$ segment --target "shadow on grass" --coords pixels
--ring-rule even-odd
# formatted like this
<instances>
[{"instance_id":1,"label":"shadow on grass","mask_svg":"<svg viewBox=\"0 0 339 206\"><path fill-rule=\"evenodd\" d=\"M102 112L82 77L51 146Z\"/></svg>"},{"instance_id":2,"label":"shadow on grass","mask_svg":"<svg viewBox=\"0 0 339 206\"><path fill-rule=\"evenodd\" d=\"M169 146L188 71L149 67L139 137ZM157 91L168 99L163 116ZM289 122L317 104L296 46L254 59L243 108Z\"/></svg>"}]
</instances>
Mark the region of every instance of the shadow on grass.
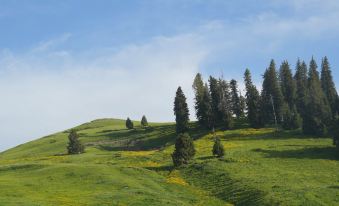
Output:
<instances>
[{"instance_id":1,"label":"shadow on grass","mask_svg":"<svg viewBox=\"0 0 339 206\"><path fill-rule=\"evenodd\" d=\"M174 168L174 166L172 165L163 165L165 166L153 167L143 167L146 169L158 172L164 172L168 171L169 172L173 170Z\"/></svg>"},{"instance_id":2,"label":"shadow on grass","mask_svg":"<svg viewBox=\"0 0 339 206\"><path fill-rule=\"evenodd\" d=\"M280 151L276 150L258 149L254 149L253 151L257 152L264 153L266 158L286 158L307 159L322 159L335 160L339 160L339 154L338 150L334 147L306 147L306 148L291 150L284 150Z\"/></svg>"},{"instance_id":3,"label":"shadow on grass","mask_svg":"<svg viewBox=\"0 0 339 206\"><path fill-rule=\"evenodd\" d=\"M202 160L208 160L216 158L217 157L211 156L202 156L204 157L199 157L195 159Z\"/></svg>"},{"instance_id":4,"label":"shadow on grass","mask_svg":"<svg viewBox=\"0 0 339 206\"><path fill-rule=\"evenodd\" d=\"M95 142L91 144L94 145L98 148L102 150L110 151L129 150L149 150L160 149L174 144L176 139L177 135L175 131L175 125L162 125L160 126L155 126L143 129L139 128L134 130L115 131L104 133L101 131L96 133L102 136L106 136L107 140L100 142ZM195 140L200 138L209 133L209 130L202 129L192 122L190 133L191 137Z\"/></svg>"}]
</instances>

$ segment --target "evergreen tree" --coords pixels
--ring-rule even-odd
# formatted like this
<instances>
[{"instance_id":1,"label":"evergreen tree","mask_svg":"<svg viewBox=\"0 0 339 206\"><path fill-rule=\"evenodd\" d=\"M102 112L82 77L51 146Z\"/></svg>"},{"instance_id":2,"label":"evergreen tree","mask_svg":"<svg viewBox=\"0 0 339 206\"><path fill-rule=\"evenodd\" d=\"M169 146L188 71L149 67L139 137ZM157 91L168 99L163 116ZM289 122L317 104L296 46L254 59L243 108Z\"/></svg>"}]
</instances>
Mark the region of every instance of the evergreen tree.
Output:
<instances>
[{"instance_id":1,"label":"evergreen tree","mask_svg":"<svg viewBox=\"0 0 339 206\"><path fill-rule=\"evenodd\" d=\"M214 156L219 157L219 158L224 156L224 147L221 142L219 137L216 137L214 141L214 143L213 147L212 152Z\"/></svg>"},{"instance_id":2,"label":"evergreen tree","mask_svg":"<svg viewBox=\"0 0 339 206\"><path fill-rule=\"evenodd\" d=\"M147 116L143 115L141 121L141 126L143 127L147 127L148 126L148 122L146 117Z\"/></svg>"},{"instance_id":3,"label":"evergreen tree","mask_svg":"<svg viewBox=\"0 0 339 206\"><path fill-rule=\"evenodd\" d=\"M281 66L280 69L280 78L281 90L284 98L283 115L283 120L282 125L284 129L296 129L300 127L301 125L301 120L296 108L296 84L294 79L293 79L291 70L287 61L284 61Z\"/></svg>"},{"instance_id":4,"label":"evergreen tree","mask_svg":"<svg viewBox=\"0 0 339 206\"><path fill-rule=\"evenodd\" d=\"M268 124L273 123L276 119L278 123L282 121L283 97L281 91L280 86L278 82L278 77L274 60L271 60L271 62L269 68L265 70L263 83L261 96L262 99L261 110L266 112L263 112L263 122L264 124Z\"/></svg>"},{"instance_id":5,"label":"evergreen tree","mask_svg":"<svg viewBox=\"0 0 339 206\"><path fill-rule=\"evenodd\" d=\"M252 82L251 75L249 69L246 69L245 73L244 74L244 78L246 90L246 99L247 113L247 117L251 127L256 128L260 128L262 125L260 111L260 96L258 91L254 84Z\"/></svg>"},{"instance_id":6,"label":"evergreen tree","mask_svg":"<svg viewBox=\"0 0 339 206\"><path fill-rule=\"evenodd\" d=\"M329 105L331 108L332 114L332 118L336 118L334 117L338 114L337 107L338 96L333 79L329 63L327 57L325 56L322 61L321 72L321 85L324 93L327 98Z\"/></svg>"},{"instance_id":7,"label":"evergreen tree","mask_svg":"<svg viewBox=\"0 0 339 206\"><path fill-rule=\"evenodd\" d=\"M126 128L129 129L133 129L134 128L134 124L133 123L130 119L131 118L127 118L126 123Z\"/></svg>"},{"instance_id":8,"label":"evergreen tree","mask_svg":"<svg viewBox=\"0 0 339 206\"><path fill-rule=\"evenodd\" d=\"M195 104L196 116L198 120L199 124L205 126L206 124L206 117L204 116L206 112L205 110L204 112L205 106L204 98L205 93L205 89L201 74L199 72L195 77L194 81L192 86L195 94Z\"/></svg>"},{"instance_id":9,"label":"evergreen tree","mask_svg":"<svg viewBox=\"0 0 339 206\"><path fill-rule=\"evenodd\" d=\"M333 139L333 145L336 145L337 149L339 149L339 119L337 116L336 118L333 122L331 126L330 133L332 135Z\"/></svg>"},{"instance_id":10,"label":"evergreen tree","mask_svg":"<svg viewBox=\"0 0 339 206\"><path fill-rule=\"evenodd\" d=\"M174 166L180 166L184 164L186 164L193 158L195 154L195 150L192 138L187 134L189 133L182 133L178 135L178 136L175 143L175 149L172 155L172 159L174 164Z\"/></svg>"},{"instance_id":11,"label":"evergreen tree","mask_svg":"<svg viewBox=\"0 0 339 206\"><path fill-rule=\"evenodd\" d=\"M307 96L308 90L307 92L308 85L307 87L308 82L307 71L307 66L305 62L303 60L302 64L298 58L296 69L296 72L294 78L296 82L296 103L298 114L299 112L301 116L304 120L304 116L306 115L306 104Z\"/></svg>"},{"instance_id":12,"label":"evergreen tree","mask_svg":"<svg viewBox=\"0 0 339 206\"><path fill-rule=\"evenodd\" d=\"M327 125L331 117L331 111L326 98L321 87L321 83L319 78L319 74L317 70L317 65L315 61L312 56L312 60L310 62L308 81L308 90L306 110L303 122L303 131L305 134L322 135L327 134Z\"/></svg>"},{"instance_id":13,"label":"evergreen tree","mask_svg":"<svg viewBox=\"0 0 339 206\"><path fill-rule=\"evenodd\" d=\"M211 105L211 98L208 86L206 83L204 87L204 92L202 101L201 105L202 117L203 124L205 127L210 129L214 127L213 113Z\"/></svg>"},{"instance_id":14,"label":"evergreen tree","mask_svg":"<svg viewBox=\"0 0 339 206\"><path fill-rule=\"evenodd\" d=\"M77 132L74 130L72 130L69 135L68 137L69 141L67 148L68 152L68 154L79 154L84 152L84 147L79 140Z\"/></svg>"},{"instance_id":15,"label":"evergreen tree","mask_svg":"<svg viewBox=\"0 0 339 206\"><path fill-rule=\"evenodd\" d=\"M189 128L189 111L188 106L186 102L186 98L181 88L182 87L178 87L177 92L176 90L176 95L174 103L174 111L176 123L176 130L177 134L187 132Z\"/></svg>"},{"instance_id":16,"label":"evergreen tree","mask_svg":"<svg viewBox=\"0 0 339 206\"><path fill-rule=\"evenodd\" d=\"M219 125L222 123L222 115L219 111L220 97L220 91L218 81L217 79L211 76L210 75L209 81L209 85L211 97L211 105L213 117L213 120L214 124Z\"/></svg>"},{"instance_id":17,"label":"evergreen tree","mask_svg":"<svg viewBox=\"0 0 339 206\"><path fill-rule=\"evenodd\" d=\"M244 115L244 111L243 102L241 102L241 96L239 96L237 82L237 81L233 79L230 81L231 95L231 101L232 113L238 118L242 117Z\"/></svg>"},{"instance_id":18,"label":"evergreen tree","mask_svg":"<svg viewBox=\"0 0 339 206\"><path fill-rule=\"evenodd\" d=\"M224 80L223 79L219 79L218 84L218 100L219 98L218 107L218 114L221 115L221 124L225 129L229 129L233 127L233 120L231 112L231 100L228 83Z\"/></svg>"}]
</instances>

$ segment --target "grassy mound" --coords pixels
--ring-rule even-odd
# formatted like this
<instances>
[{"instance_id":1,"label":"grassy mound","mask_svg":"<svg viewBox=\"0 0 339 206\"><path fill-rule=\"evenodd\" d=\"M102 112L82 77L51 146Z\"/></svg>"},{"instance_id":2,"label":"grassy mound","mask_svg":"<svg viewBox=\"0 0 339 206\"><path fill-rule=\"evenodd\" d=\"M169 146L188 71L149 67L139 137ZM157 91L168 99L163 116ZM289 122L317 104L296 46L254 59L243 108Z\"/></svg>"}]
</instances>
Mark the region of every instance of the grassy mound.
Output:
<instances>
[{"instance_id":1,"label":"grassy mound","mask_svg":"<svg viewBox=\"0 0 339 206\"><path fill-rule=\"evenodd\" d=\"M151 127L144 129L139 127L139 122L135 122L136 130L125 130L125 121L113 119L102 119L86 123L75 128L80 136L80 140L86 145L86 153L79 155L66 155L68 130L21 145L0 154L0 205L226 205L230 203L237 205L335 205L339 200L339 170L338 155L329 138L317 138L301 136L297 131L276 133L270 128L256 130L247 128L217 132L225 148L225 158L215 159L211 154L213 139L211 134L192 125L191 135L194 139L197 152L195 159L191 164L178 170L172 168L171 155L176 135L174 125L170 123L150 123Z\"/></svg>"}]
</instances>

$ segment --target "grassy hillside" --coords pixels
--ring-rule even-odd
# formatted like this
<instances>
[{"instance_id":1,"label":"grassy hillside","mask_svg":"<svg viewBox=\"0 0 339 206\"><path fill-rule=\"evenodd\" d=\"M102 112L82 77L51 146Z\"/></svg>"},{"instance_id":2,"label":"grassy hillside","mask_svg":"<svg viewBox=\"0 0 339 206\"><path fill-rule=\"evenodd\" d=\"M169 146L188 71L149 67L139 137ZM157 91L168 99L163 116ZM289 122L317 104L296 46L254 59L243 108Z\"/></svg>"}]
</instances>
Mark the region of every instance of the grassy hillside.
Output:
<instances>
[{"instance_id":1,"label":"grassy hillside","mask_svg":"<svg viewBox=\"0 0 339 206\"><path fill-rule=\"evenodd\" d=\"M103 119L90 122L76 127L82 141L86 146L86 154L67 156L66 150L68 131L58 133L16 147L0 154L0 205L227 205L231 203L238 205L335 205L339 200L339 169L338 156L329 138L315 138L302 136L297 132L282 132L276 133L270 128L257 130L245 128L217 133L221 138L226 150L226 156L220 160L211 157L212 137L208 132L193 127L191 134L195 140L197 154L193 163L179 170L173 170L170 154L172 153L175 136L173 123L159 124L153 123L151 128L142 129L137 126L136 130L126 130L124 120Z\"/></svg>"}]
</instances>

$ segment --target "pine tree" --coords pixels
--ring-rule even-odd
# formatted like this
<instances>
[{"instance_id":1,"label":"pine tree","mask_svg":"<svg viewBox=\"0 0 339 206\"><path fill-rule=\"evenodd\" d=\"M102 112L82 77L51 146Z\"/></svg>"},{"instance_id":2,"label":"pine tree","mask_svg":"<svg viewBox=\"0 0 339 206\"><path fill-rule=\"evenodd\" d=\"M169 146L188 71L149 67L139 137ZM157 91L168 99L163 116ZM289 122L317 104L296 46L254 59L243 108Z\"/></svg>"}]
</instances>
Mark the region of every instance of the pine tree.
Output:
<instances>
[{"instance_id":1,"label":"pine tree","mask_svg":"<svg viewBox=\"0 0 339 206\"><path fill-rule=\"evenodd\" d=\"M260 128L262 125L260 110L260 96L258 91L254 84L252 82L251 75L249 69L246 69L245 73L244 74L244 78L246 90L246 99L247 113L247 117L251 127L256 128Z\"/></svg>"},{"instance_id":2,"label":"pine tree","mask_svg":"<svg viewBox=\"0 0 339 206\"><path fill-rule=\"evenodd\" d=\"M283 97L281 91L280 86L278 82L278 77L274 60L271 60L271 62L269 68L265 70L263 83L261 97L262 99L261 110L266 112L263 113L263 123L265 124L269 124L274 123L275 119L278 123L282 121Z\"/></svg>"},{"instance_id":3,"label":"pine tree","mask_svg":"<svg viewBox=\"0 0 339 206\"><path fill-rule=\"evenodd\" d=\"M209 90L207 83L204 86L204 92L202 101L201 105L202 117L203 124L205 127L210 129L214 127L213 113L211 105L211 98Z\"/></svg>"},{"instance_id":4,"label":"pine tree","mask_svg":"<svg viewBox=\"0 0 339 206\"><path fill-rule=\"evenodd\" d=\"M214 141L214 143L213 147L212 152L214 156L219 157L219 158L224 156L224 147L221 142L219 137L216 137Z\"/></svg>"},{"instance_id":5,"label":"pine tree","mask_svg":"<svg viewBox=\"0 0 339 206\"><path fill-rule=\"evenodd\" d=\"M141 126L143 127L147 127L148 126L148 122L146 117L147 116L143 115L141 121Z\"/></svg>"},{"instance_id":6,"label":"pine tree","mask_svg":"<svg viewBox=\"0 0 339 206\"><path fill-rule=\"evenodd\" d=\"M233 79L230 81L231 95L231 102L232 112L238 119L244 115L244 110L243 105L241 101L241 97L239 96L237 82L237 81Z\"/></svg>"},{"instance_id":7,"label":"pine tree","mask_svg":"<svg viewBox=\"0 0 339 206\"><path fill-rule=\"evenodd\" d=\"M233 120L231 112L231 100L228 83L224 80L223 79L219 79L218 82L218 100L219 98L218 107L218 112L221 116L221 125L226 129L231 129L233 126Z\"/></svg>"},{"instance_id":8,"label":"pine tree","mask_svg":"<svg viewBox=\"0 0 339 206\"><path fill-rule=\"evenodd\" d=\"M312 56L312 60L310 62L309 72L308 79L308 89L307 102L305 116L303 122L303 131L305 134L320 135L325 135L327 132L327 125L331 117L331 111L326 98L321 87L321 83L319 78L319 74L317 70L317 65L315 61Z\"/></svg>"},{"instance_id":9,"label":"pine tree","mask_svg":"<svg viewBox=\"0 0 339 206\"><path fill-rule=\"evenodd\" d=\"M176 130L177 134L187 132L189 128L189 111L188 106L186 102L186 98L181 88L182 87L178 87L177 92L176 90L176 95L174 103L174 111L176 123Z\"/></svg>"},{"instance_id":10,"label":"pine tree","mask_svg":"<svg viewBox=\"0 0 339 206\"><path fill-rule=\"evenodd\" d=\"M126 128L129 129L129 130L134 128L134 124L133 123L130 119L131 118L127 118L126 123Z\"/></svg>"},{"instance_id":11,"label":"pine tree","mask_svg":"<svg viewBox=\"0 0 339 206\"><path fill-rule=\"evenodd\" d=\"M203 103L205 96L204 98L205 92L204 83L202 77L200 73L198 73L195 77L194 81L192 86L195 94L195 104L196 116L198 120L199 124L205 126L206 122L205 121L206 117L204 116L206 112L205 110L204 112L204 101Z\"/></svg>"},{"instance_id":12,"label":"pine tree","mask_svg":"<svg viewBox=\"0 0 339 206\"><path fill-rule=\"evenodd\" d=\"M68 154L79 154L84 152L84 147L79 140L77 132L74 130L72 130L69 135L68 137L69 141L67 148L68 152Z\"/></svg>"},{"instance_id":13,"label":"pine tree","mask_svg":"<svg viewBox=\"0 0 339 206\"><path fill-rule=\"evenodd\" d=\"M338 96L333 79L329 63L327 58L326 56L322 59L321 74L321 85L324 93L327 98L329 105L331 108L332 114L332 118L336 118L334 117L338 114L337 107Z\"/></svg>"},{"instance_id":14,"label":"pine tree","mask_svg":"<svg viewBox=\"0 0 339 206\"><path fill-rule=\"evenodd\" d=\"M299 112L301 116L304 120L304 116L306 115L306 110L305 112L306 106L307 97L308 91L307 92L308 85L307 87L308 82L307 71L307 66L305 62L303 60L302 64L298 58L296 69L296 72L294 78L296 82L296 103L298 114Z\"/></svg>"},{"instance_id":15,"label":"pine tree","mask_svg":"<svg viewBox=\"0 0 339 206\"><path fill-rule=\"evenodd\" d=\"M281 66L280 69L280 81L281 89L284 99L283 114L282 115L283 120L282 125L284 129L296 129L300 127L301 125L301 120L296 108L296 85L295 81L292 76L292 72L287 61L284 61Z\"/></svg>"},{"instance_id":16,"label":"pine tree","mask_svg":"<svg viewBox=\"0 0 339 206\"><path fill-rule=\"evenodd\" d=\"M194 157L195 153L195 151L194 144L192 138L187 134L189 133L182 133L178 135L178 136L175 143L175 149L172 155L172 159L174 164L174 166L180 166L184 164L188 164L190 160Z\"/></svg>"},{"instance_id":17,"label":"pine tree","mask_svg":"<svg viewBox=\"0 0 339 206\"><path fill-rule=\"evenodd\" d=\"M213 117L214 126L222 124L222 116L219 111L220 98L219 91L220 91L219 88L218 80L215 78L211 76L210 75L209 81L209 85L211 97L211 105Z\"/></svg>"}]
</instances>

